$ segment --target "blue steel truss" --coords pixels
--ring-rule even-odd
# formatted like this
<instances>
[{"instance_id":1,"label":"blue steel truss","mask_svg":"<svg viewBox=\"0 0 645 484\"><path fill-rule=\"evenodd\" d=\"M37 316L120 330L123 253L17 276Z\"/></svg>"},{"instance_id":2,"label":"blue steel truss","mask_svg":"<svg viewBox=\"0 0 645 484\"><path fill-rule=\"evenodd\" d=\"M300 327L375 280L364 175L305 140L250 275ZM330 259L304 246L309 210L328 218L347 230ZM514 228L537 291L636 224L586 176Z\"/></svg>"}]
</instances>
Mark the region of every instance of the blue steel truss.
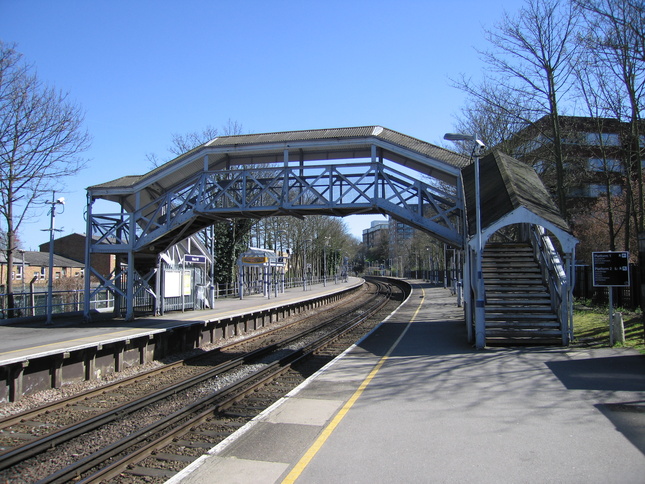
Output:
<instances>
[{"instance_id":1,"label":"blue steel truss","mask_svg":"<svg viewBox=\"0 0 645 484\"><path fill-rule=\"evenodd\" d=\"M259 218L278 215L304 216L317 214L343 216L354 214L385 213L412 226L432 233L437 238L457 248L463 247L460 220L463 204L454 187L452 191L430 184L380 163L352 163L343 165L309 165L302 167L267 167L203 172L187 180L181 185L131 213L103 214L91 214L91 229L94 236L93 252L121 253L138 252L152 246L167 248L216 220L243 217Z\"/></svg>"},{"instance_id":2,"label":"blue steel truss","mask_svg":"<svg viewBox=\"0 0 645 484\"><path fill-rule=\"evenodd\" d=\"M434 145L379 126L228 136L214 139L143 175L125 177L88 188L86 262L86 271L99 279L101 287L112 291L118 304L126 303L126 319L133 319L133 300L142 290L155 294L150 282L156 266L155 258L179 242L218 221L239 218L260 218L279 215L301 217L312 215L386 214L406 224L431 233L438 239L456 248L466 247L462 226L464 207L460 169L468 163L468 158ZM116 254L120 262L113 274L105 277L92 268L91 256L100 253ZM99 199L115 202L120 208L117 212L99 213L92 205ZM86 293L91 293L89 276L86 280ZM85 317L89 319L89 305L85 306Z\"/></svg>"}]
</instances>

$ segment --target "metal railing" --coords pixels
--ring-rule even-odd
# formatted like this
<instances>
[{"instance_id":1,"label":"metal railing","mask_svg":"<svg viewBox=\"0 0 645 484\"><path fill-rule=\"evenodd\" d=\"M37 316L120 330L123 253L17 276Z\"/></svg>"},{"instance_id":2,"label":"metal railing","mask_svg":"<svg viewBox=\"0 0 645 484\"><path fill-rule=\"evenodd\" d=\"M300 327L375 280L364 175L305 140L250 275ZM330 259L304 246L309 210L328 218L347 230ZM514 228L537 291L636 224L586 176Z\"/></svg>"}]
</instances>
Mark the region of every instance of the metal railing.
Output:
<instances>
[{"instance_id":1,"label":"metal railing","mask_svg":"<svg viewBox=\"0 0 645 484\"><path fill-rule=\"evenodd\" d=\"M47 317L47 287L28 292L13 292L14 303L12 308L8 306L9 296L0 292L0 320L7 320L13 311L13 318L32 317ZM267 285L270 298L282 292L284 284L284 289L303 288L303 277L285 277L284 281L278 278L271 278L268 284L263 280L253 280L244 284L244 295L250 295L267 294ZM211 286L205 285L200 288L201 292L193 290L190 295L174 297L165 297L163 305L165 311L178 311L208 308ZM57 315L82 311L84 307L85 293L83 289L75 290L57 290L52 292L53 299L52 314ZM90 304L90 310L100 312L112 312L115 307L115 299L113 293L106 288L93 294ZM215 299L239 297L239 284L236 280L233 284L220 284L212 288ZM136 297L135 310L146 312L152 312L153 304L153 296L146 292L140 292ZM307 279L306 287L324 282L322 276L312 276ZM341 276L336 274L328 276L328 283L339 283L344 282Z\"/></svg>"},{"instance_id":2,"label":"metal railing","mask_svg":"<svg viewBox=\"0 0 645 484\"><path fill-rule=\"evenodd\" d=\"M563 344L566 345L572 335L572 328L569 327L569 283L564 266L561 259L550 238L546 233L543 228L531 225L530 238L535 257L538 262L542 272L542 277L546 284L550 293L551 305L558 318L562 334Z\"/></svg>"},{"instance_id":3,"label":"metal railing","mask_svg":"<svg viewBox=\"0 0 645 484\"><path fill-rule=\"evenodd\" d=\"M38 317L47 315L47 288L26 292L13 292L14 305L9 308L9 294L0 294L0 320L7 319L12 312L14 317ZM85 298L84 289L58 290L52 291L52 314L70 313L82 311ZM90 310L103 312L112 310L114 306L114 299L111 292L106 289L95 294L90 301Z\"/></svg>"}]
</instances>

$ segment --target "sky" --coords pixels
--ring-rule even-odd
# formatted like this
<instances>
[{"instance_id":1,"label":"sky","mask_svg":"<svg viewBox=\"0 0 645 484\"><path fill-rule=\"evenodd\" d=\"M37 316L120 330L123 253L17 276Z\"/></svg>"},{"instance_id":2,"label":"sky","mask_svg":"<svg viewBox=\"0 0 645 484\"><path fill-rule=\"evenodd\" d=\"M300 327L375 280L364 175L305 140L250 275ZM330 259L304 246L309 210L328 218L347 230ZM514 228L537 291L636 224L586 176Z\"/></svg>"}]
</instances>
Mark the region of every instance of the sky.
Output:
<instances>
[{"instance_id":1,"label":"sky","mask_svg":"<svg viewBox=\"0 0 645 484\"><path fill-rule=\"evenodd\" d=\"M244 134L378 125L448 148L442 134L452 130L466 97L450 82L463 74L477 78L484 67L475 48L486 48L484 31L500 21L505 11L513 15L524 4L523 0L453 0L445 3L428 0L261 1L187 0L0 0L0 41L13 43L45 84L69 93L69 98L85 110L85 126L92 138L91 148L82 155L87 159L87 169L62 181L55 197L66 197L64 212L56 215L57 236L85 232L86 188L124 176L145 174L152 168L146 154L154 153L164 161L172 158L168 151L173 135L199 131L208 126L221 129L231 120L240 124ZM23 250L35 250L49 239L49 215L44 211L22 226L18 234ZM358 238L377 216L352 216L345 219L350 232Z\"/></svg>"}]
</instances>

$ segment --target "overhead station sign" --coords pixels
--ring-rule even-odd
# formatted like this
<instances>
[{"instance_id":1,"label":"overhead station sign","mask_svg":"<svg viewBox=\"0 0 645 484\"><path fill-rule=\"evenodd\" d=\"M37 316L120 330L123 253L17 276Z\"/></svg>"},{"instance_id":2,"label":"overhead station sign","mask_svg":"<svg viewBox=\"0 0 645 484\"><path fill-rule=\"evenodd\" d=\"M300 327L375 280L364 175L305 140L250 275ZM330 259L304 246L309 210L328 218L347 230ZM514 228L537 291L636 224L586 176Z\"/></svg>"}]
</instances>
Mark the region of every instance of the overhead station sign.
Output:
<instances>
[{"instance_id":1,"label":"overhead station sign","mask_svg":"<svg viewBox=\"0 0 645 484\"><path fill-rule=\"evenodd\" d=\"M630 286L629 256L629 252L592 252L593 278L593 286L603 287Z\"/></svg>"},{"instance_id":2,"label":"overhead station sign","mask_svg":"<svg viewBox=\"0 0 645 484\"><path fill-rule=\"evenodd\" d=\"M190 255L186 254L185 256L184 254L184 262L186 263L201 264L205 264L206 262L206 256L201 255Z\"/></svg>"},{"instance_id":3,"label":"overhead station sign","mask_svg":"<svg viewBox=\"0 0 645 484\"><path fill-rule=\"evenodd\" d=\"M242 256L241 261L245 264L264 264L268 262L269 261L268 257L260 256Z\"/></svg>"}]
</instances>

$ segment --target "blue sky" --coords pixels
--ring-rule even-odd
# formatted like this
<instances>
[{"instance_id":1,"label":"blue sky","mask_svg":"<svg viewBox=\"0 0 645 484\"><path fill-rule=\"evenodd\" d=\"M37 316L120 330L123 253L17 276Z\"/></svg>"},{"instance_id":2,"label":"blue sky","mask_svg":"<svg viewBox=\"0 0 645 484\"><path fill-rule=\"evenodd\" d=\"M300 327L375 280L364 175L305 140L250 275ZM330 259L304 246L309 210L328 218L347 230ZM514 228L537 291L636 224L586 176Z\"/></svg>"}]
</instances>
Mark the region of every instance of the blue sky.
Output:
<instances>
[{"instance_id":1,"label":"blue sky","mask_svg":"<svg viewBox=\"0 0 645 484\"><path fill-rule=\"evenodd\" d=\"M67 199L65 212L55 218L62 235L86 232L82 213L86 203L85 188L126 175L144 174L151 168L145 154L154 153L167 160L172 134L183 134L209 126L221 128L231 119L241 124L245 133L378 125L437 144L443 144L442 135L453 128L454 118L464 103L464 95L449 82L461 73L477 77L483 68L474 47L485 47L483 27L492 28L502 17L504 10L514 14L523 4L522 0L384 1L311 1L99 0L0 0L0 40L16 43L25 60L34 65L41 80L66 92L86 110L85 125L93 139L86 170L67 180L59 195ZM44 213L20 229L22 247L29 250L48 240L49 217ZM345 218L352 233L358 237L375 217L365 216Z\"/></svg>"}]
</instances>

